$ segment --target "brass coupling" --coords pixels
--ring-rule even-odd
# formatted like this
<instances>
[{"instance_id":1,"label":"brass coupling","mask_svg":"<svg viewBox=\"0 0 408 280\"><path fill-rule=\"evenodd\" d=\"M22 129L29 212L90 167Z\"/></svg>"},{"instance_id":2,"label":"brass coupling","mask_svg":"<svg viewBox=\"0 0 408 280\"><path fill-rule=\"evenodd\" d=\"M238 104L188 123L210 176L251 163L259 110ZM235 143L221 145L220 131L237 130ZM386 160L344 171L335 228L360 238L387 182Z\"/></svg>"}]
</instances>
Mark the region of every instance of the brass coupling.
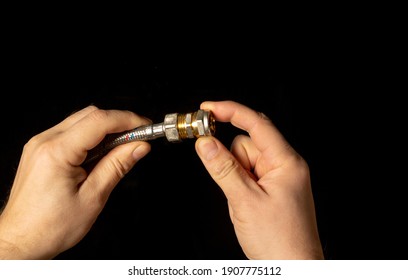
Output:
<instances>
[{"instance_id":1,"label":"brass coupling","mask_svg":"<svg viewBox=\"0 0 408 280\"><path fill-rule=\"evenodd\" d=\"M170 142L180 142L184 139L197 138L204 136L211 136L215 134L215 119L212 112L208 110L201 110L201 109L194 112L181 114L179 113L173 113L165 115L163 122L154 124L146 125L125 132L112 134L107 135L98 146L88 152L88 156L85 162L86 163L102 156L115 147L122 144L135 141L147 141L159 138L164 136Z\"/></svg>"}]
</instances>

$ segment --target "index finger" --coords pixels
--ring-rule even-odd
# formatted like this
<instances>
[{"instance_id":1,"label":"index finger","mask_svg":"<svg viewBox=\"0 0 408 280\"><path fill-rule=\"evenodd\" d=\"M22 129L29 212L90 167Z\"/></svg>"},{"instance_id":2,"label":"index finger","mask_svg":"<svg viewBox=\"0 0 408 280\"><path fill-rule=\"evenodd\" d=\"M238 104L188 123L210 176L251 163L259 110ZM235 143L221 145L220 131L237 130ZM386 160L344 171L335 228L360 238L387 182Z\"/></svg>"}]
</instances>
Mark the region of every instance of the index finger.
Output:
<instances>
[{"instance_id":1,"label":"index finger","mask_svg":"<svg viewBox=\"0 0 408 280\"><path fill-rule=\"evenodd\" d=\"M217 121L226 122L231 122L231 124L247 132L258 149L262 152L269 149L275 154L287 149L290 146L283 136L275 126L270 119L263 114L256 111L242 104L232 101L217 101L219 102L206 101L201 104L201 109L211 110L213 113Z\"/></svg>"},{"instance_id":2,"label":"index finger","mask_svg":"<svg viewBox=\"0 0 408 280\"><path fill-rule=\"evenodd\" d=\"M97 110L98 109L97 107L93 105L90 105L78 111L74 112L73 112L62 121L58 124L53 127L58 129L63 130L67 129L81 119L93 111Z\"/></svg>"},{"instance_id":3,"label":"index finger","mask_svg":"<svg viewBox=\"0 0 408 280\"><path fill-rule=\"evenodd\" d=\"M62 148L67 151L63 156L73 165L80 165L84 160L89 150L90 150L100 143L107 134L129 130L150 123L147 119L140 116L130 111L120 110L104 110L98 109L89 113L70 127L63 135L63 143Z\"/></svg>"}]
</instances>

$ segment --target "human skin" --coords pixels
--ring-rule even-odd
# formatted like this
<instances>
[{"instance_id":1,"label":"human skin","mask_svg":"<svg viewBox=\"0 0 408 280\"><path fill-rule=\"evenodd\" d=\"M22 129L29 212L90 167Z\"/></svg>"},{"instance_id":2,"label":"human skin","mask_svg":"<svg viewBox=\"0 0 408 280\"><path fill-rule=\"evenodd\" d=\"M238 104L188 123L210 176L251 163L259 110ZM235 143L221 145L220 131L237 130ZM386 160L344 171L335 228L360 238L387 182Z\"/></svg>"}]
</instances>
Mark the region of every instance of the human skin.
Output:
<instances>
[{"instance_id":1,"label":"human skin","mask_svg":"<svg viewBox=\"0 0 408 280\"><path fill-rule=\"evenodd\" d=\"M235 138L229 151L219 140L213 137L207 137L199 138L196 142L196 150L204 165L212 177L222 190L227 198L230 216L239 242L248 259L324 259L318 232L309 169L306 162L290 145L270 120L265 115L243 105L232 101L221 101L219 102L203 102L200 109L211 110L218 121L227 122L245 131L248 135L240 135Z\"/></svg>"},{"instance_id":2,"label":"human skin","mask_svg":"<svg viewBox=\"0 0 408 280\"><path fill-rule=\"evenodd\" d=\"M55 126L31 138L24 148L10 194L9 199L0 217L0 259L49 259L70 248L79 242L89 230L104 206L111 192L116 185L135 164L150 151L150 145L145 142L138 142L128 143L115 148L99 161L91 171L85 170L81 165L85 159L88 151L97 145L107 134L127 130L150 122L146 119L128 111L110 110L101 110L94 106L90 106L73 114Z\"/></svg>"},{"instance_id":3,"label":"human skin","mask_svg":"<svg viewBox=\"0 0 408 280\"><path fill-rule=\"evenodd\" d=\"M0 259L50 259L77 244L88 232L102 210L112 190L133 166L151 150L148 142L132 142L115 147L90 170L81 167L88 151L94 147L108 134L131 129L151 122L129 111L103 110L90 106L73 114L55 126L33 137L24 147L8 201L0 217ZM196 142L197 153L210 174L226 195L232 222L241 247L249 259L322 259L323 255L318 234L308 166L302 157L292 148L267 117L241 104L231 101L201 103L201 108L211 110L218 121L230 122L250 135L238 135L233 142L230 151L214 137L201 137Z\"/></svg>"}]
</instances>

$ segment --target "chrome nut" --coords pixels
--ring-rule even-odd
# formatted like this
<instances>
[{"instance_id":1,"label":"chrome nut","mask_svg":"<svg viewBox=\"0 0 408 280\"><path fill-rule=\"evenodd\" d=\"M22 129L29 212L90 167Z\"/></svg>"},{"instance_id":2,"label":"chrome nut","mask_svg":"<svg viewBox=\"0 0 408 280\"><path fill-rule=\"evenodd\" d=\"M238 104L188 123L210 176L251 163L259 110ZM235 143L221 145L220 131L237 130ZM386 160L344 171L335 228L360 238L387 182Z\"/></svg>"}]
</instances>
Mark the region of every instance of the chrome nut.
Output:
<instances>
[{"instance_id":1,"label":"chrome nut","mask_svg":"<svg viewBox=\"0 0 408 280\"><path fill-rule=\"evenodd\" d=\"M172 142L176 142L180 141L180 136L178 132L177 125L177 118L178 114L176 113L171 113L173 114L169 114L165 115L163 126L166 137L168 141Z\"/></svg>"},{"instance_id":2,"label":"chrome nut","mask_svg":"<svg viewBox=\"0 0 408 280\"><path fill-rule=\"evenodd\" d=\"M198 133L198 136L210 136L212 135L210 119L210 111L198 110L196 116L196 125Z\"/></svg>"}]
</instances>

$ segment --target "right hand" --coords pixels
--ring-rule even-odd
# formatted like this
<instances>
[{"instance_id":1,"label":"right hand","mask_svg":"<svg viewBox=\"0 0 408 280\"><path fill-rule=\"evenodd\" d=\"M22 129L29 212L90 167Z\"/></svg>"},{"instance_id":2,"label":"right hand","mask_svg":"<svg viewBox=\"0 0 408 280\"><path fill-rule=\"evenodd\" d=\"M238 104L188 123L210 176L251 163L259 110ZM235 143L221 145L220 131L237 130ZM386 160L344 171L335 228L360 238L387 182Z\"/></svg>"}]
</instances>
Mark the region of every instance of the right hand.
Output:
<instances>
[{"instance_id":1,"label":"right hand","mask_svg":"<svg viewBox=\"0 0 408 280\"><path fill-rule=\"evenodd\" d=\"M212 177L224 192L228 201L230 216L239 242L246 256L251 259L324 259L319 237L316 220L308 166L304 159L292 148L277 129L267 117L241 104L230 101L220 102L203 102L200 109L211 110L218 121L225 122L230 122L235 126L249 133L249 137L242 135L236 137L233 142L230 151L218 140L212 136L199 138L196 142L196 150L204 165Z\"/></svg>"}]
</instances>

